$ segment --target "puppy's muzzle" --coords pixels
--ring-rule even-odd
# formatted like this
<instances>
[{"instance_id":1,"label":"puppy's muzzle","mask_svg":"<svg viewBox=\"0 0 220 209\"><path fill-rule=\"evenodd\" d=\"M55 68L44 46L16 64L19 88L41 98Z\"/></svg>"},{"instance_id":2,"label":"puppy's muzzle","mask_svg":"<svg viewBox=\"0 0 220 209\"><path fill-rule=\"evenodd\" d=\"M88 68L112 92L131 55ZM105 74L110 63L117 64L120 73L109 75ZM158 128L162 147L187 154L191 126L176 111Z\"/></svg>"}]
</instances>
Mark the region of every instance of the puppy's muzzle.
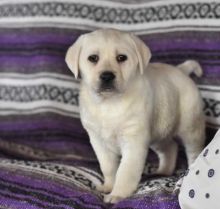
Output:
<instances>
[{"instance_id":1,"label":"puppy's muzzle","mask_svg":"<svg viewBox=\"0 0 220 209\"><path fill-rule=\"evenodd\" d=\"M101 73L99 77L100 81L100 86L99 91L102 92L109 91L113 91L115 88L114 81L116 77L114 73L110 71L105 71Z\"/></svg>"}]
</instances>

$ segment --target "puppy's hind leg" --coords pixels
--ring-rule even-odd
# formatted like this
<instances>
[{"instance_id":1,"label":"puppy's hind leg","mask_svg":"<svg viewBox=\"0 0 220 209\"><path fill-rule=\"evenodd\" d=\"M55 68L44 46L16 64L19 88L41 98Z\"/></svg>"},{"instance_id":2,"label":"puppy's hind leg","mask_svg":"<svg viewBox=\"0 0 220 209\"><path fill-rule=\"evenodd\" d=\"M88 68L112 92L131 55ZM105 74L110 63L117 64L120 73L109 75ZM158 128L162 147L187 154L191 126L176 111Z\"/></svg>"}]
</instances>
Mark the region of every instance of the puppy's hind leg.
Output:
<instances>
[{"instance_id":1,"label":"puppy's hind leg","mask_svg":"<svg viewBox=\"0 0 220 209\"><path fill-rule=\"evenodd\" d=\"M197 125L193 125L190 127L189 127L183 131L179 134L181 138L184 145L187 157L188 162L188 166L191 165L201 152L203 150L205 141L204 125L202 121L198 125L198 122L196 123Z\"/></svg>"},{"instance_id":2,"label":"puppy's hind leg","mask_svg":"<svg viewBox=\"0 0 220 209\"><path fill-rule=\"evenodd\" d=\"M188 166L190 166L198 156L204 147L205 139L205 122L203 114L198 112L194 111L194 114L183 114L179 129L178 134L180 137L185 148L186 153L188 162Z\"/></svg>"},{"instance_id":3,"label":"puppy's hind leg","mask_svg":"<svg viewBox=\"0 0 220 209\"><path fill-rule=\"evenodd\" d=\"M161 175L172 175L174 171L176 164L177 154L178 150L178 146L176 142L172 140L169 140L169 141L157 143L152 145L151 148L158 156L159 160L159 164L156 174Z\"/></svg>"},{"instance_id":4,"label":"puppy's hind leg","mask_svg":"<svg viewBox=\"0 0 220 209\"><path fill-rule=\"evenodd\" d=\"M187 94L183 94L184 96L181 101L180 104L180 111L181 109L180 115L179 126L177 131L177 135L180 137L185 148L186 153L188 162L188 166L190 166L198 156L203 149L204 148L205 140L205 120L203 112L202 101L197 89L195 88L191 88L191 89L187 91Z\"/></svg>"}]
</instances>

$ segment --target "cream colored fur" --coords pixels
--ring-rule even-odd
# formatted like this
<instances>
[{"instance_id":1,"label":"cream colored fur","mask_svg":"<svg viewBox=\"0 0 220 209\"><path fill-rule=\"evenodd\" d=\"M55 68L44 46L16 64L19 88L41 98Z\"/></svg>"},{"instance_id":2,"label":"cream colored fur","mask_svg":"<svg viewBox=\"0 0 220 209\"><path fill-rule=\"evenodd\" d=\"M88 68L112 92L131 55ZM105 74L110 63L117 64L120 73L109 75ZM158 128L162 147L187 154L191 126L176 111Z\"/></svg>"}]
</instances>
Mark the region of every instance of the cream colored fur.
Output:
<instances>
[{"instance_id":1,"label":"cream colored fur","mask_svg":"<svg viewBox=\"0 0 220 209\"><path fill-rule=\"evenodd\" d=\"M194 61L188 61L176 67L167 64L155 63L149 63L151 55L149 48L138 38L131 34L111 29L104 29L83 35L69 49L66 56L66 61L68 65L77 78L80 69L82 77L80 93L80 112L82 124L89 134L90 140L99 161L104 178L104 185L97 185L97 190L108 194L104 198L105 202L115 203L121 199L128 197L136 190L142 174L149 148L151 148L157 153L159 160L158 174L171 175L175 169L177 153L177 143L172 139L176 136L180 137L185 147L189 165L193 162L203 148L204 140L204 122L201 97L195 83L187 76L191 71L200 76L202 71L198 63ZM102 91L99 89L100 83L99 75L106 70L113 72L116 76L114 85L115 89L111 91ZM117 54L125 54L129 58L124 62L119 64L116 60ZM89 62L88 57L93 54L99 55L99 60L96 64Z\"/></svg>"}]
</instances>

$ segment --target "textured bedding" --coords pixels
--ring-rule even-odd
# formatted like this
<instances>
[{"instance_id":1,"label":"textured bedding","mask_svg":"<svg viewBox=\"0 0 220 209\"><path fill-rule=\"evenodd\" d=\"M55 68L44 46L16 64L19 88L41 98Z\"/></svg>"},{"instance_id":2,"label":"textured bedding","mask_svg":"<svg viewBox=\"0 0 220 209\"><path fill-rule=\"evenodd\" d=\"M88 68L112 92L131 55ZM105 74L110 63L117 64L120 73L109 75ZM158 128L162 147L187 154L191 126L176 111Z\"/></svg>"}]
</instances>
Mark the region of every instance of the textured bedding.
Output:
<instances>
[{"instance_id":1,"label":"textured bedding","mask_svg":"<svg viewBox=\"0 0 220 209\"><path fill-rule=\"evenodd\" d=\"M79 119L78 100L79 81L75 80L64 61L65 53L67 49L76 39L79 35L101 27L112 27L133 32L141 37L152 50L152 62L158 61L173 64L178 64L188 59L194 59L200 62L204 70L204 77L198 78L192 77L198 85L204 101L204 111L207 123L207 140L211 139L212 135L220 125L220 115L219 111L220 99L220 60L220 3L216 0L211 1L197 0L149 0L111 1L67 0L63 1L37 0L2 0L0 4L0 163L0 208L33 209L43 208L50 209L105 209L109 208L126 209L179 209L177 194L173 192L175 183L186 169L184 155L180 151L176 172L172 177L155 176L151 174L156 168L157 159L153 153L150 154L142 180L136 193L131 197L122 201L115 205L107 205L102 202L102 195L94 190L94 183L102 183L102 178L95 155L89 143L88 137L82 127Z\"/></svg>"}]
</instances>

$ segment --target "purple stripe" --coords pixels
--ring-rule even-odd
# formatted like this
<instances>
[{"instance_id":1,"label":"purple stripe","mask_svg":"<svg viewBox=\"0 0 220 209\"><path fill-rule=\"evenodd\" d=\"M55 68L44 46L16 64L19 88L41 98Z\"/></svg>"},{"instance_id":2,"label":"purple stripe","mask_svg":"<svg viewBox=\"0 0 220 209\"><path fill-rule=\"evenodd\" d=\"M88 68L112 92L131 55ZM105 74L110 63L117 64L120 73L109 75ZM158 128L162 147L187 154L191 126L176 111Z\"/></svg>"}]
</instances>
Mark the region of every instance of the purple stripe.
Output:
<instances>
[{"instance_id":1,"label":"purple stripe","mask_svg":"<svg viewBox=\"0 0 220 209\"><path fill-rule=\"evenodd\" d=\"M210 78L214 77L218 78L220 78L215 76L220 76L220 66L212 66L203 64L202 60L201 59L201 63L203 67L204 71L205 77Z\"/></svg>"},{"instance_id":2,"label":"purple stripe","mask_svg":"<svg viewBox=\"0 0 220 209\"><path fill-rule=\"evenodd\" d=\"M69 70L65 62L50 62L40 61L42 62L34 63L20 63L19 66L15 63L5 62L1 62L0 65L1 72L8 72L16 73L29 74L43 72L61 73L61 74L73 76L72 72Z\"/></svg>"},{"instance_id":3,"label":"purple stripe","mask_svg":"<svg viewBox=\"0 0 220 209\"><path fill-rule=\"evenodd\" d=\"M87 137L83 138L85 139L74 137L70 140L65 140L65 137L61 136L62 137L57 137L43 136L38 140L33 140L31 134L27 135L27 136L22 138L10 139L6 140L9 142L11 142L36 148L36 149L40 149L44 150L44 149L52 151L57 151L66 153L73 153L74 150L76 152L74 153L81 152L83 153L84 149L85 149L90 152L92 152L92 148ZM85 153L83 154L88 154L85 150Z\"/></svg>"},{"instance_id":4,"label":"purple stripe","mask_svg":"<svg viewBox=\"0 0 220 209\"><path fill-rule=\"evenodd\" d=\"M0 56L0 60L1 64L2 62L9 63L7 62L13 63L18 65L22 64L26 64L28 65L31 61L31 63L35 63L37 64L42 62L46 64L48 61L48 63L53 62L65 62L64 59L64 55L62 56L56 56L42 55L24 56L2 56L4 55Z\"/></svg>"},{"instance_id":5,"label":"purple stripe","mask_svg":"<svg viewBox=\"0 0 220 209\"><path fill-rule=\"evenodd\" d=\"M52 33L50 29L44 30L43 31L41 28L33 30L25 31L12 30L8 32L0 31L0 44L8 43L13 44L19 43L17 44L23 44L50 43L67 44L72 43L76 40L78 36L85 32L76 32L73 30L64 30L66 29L57 30ZM161 46L159 45L165 46L169 45L173 43L173 40L176 44L180 43L185 42L191 46L190 42L197 44L202 47L200 43L205 43L209 44L212 40L213 43L220 42L220 38L219 33L215 32L194 32L194 33L185 31L187 32L174 32L162 34L144 35L140 37L147 42L146 43Z\"/></svg>"},{"instance_id":6,"label":"purple stripe","mask_svg":"<svg viewBox=\"0 0 220 209\"><path fill-rule=\"evenodd\" d=\"M1 132L14 131L24 132L30 131L49 130L53 131L70 132L80 136L85 136L85 131L82 126L80 119L76 118L71 118L66 116L62 116L54 114L49 114L46 113L42 114L35 114L32 116L18 116L10 118L10 117L6 118L6 120L4 116L0 122L0 130Z\"/></svg>"},{"instance_id":7,"label":"purple stripe","mask_svg":"<svg viewBox=\"0 0 220 209\"><path fill-rule=\"evenodd\" d=\"M145 35L141 37L145 42L151 49L153 51L164 49L168 50L169 49L174 49L178 48L187 49L191 48L202 49L209 49L211 50L216 49L220 49L220 36L214 35L216 36L210 36L211 33L207 33L201 32L196 36L192 36L192 34L187 32L183 32L180 36L179 32L174 33L170 33L161 35L162 34L155 34L153 39L151 35ZM69 45L75 42L80 33L76 33L67 31L62 34L58 31L51 33L47 31L41 31L39 28L40 33L31 32L31 31L27 32L19 33L19 35L15 35L18 31L13 31L6 34L1 34L4 32L0 32L0 40L0 44L37 44L41 45L45 43L48 44L55 44L53 43Z\"/></svg>"},{"instance_id":8,"label":"purple stripe","mask_svg":"<svg viewBox=\"0 0 220 209\"><path fill-rule=\"evenodd\" d=\"M71 129L75 126L71 126L69 127L69 124L65 124L65 125L61 123L54 121L53 122L48 120L49 121L43 121L39 122L33 121L31 123L23 122L19 122L15 123L11 122L7 123L1 122L0 126L0 130L7 130L9 129L14 131L19 130L27 130L44 129L51 129L49 128L55 129L59 128L60 130L61 126L63 130L68 130L68 127L71 128ZM13 127L12 125L13 123Z\"/></svg>"},{"instance_id":9,"label":"purple stripe","mask_svg":"<svg viewBox=\"0 0 220 209\"><path fill-rule=\"evenodd\" d=\"M13 131L10 135L6 133L2 134L1 137L5 140L15 143L28 145L30 146L35 145L34 147L39 148L37 147L41 148L49 144L53 145L50 147L47 147L52 149L53 146L57 148L55 145L57 144L57 146L60 145L59 150L70 150L72 151L75 146L88 146L89 142L88 137L86 134L86 130L83 136L75 133L73 129L73 131L74 135L70 136L65 136L65 132L61 133L61 136L57 136L55 135L57 134L52 132L54 131L52 130L46 133L42 131L37 131L35 132L39 135L36 137L34 136L36 135L30 132L22 132L25 133L20 135L20 132L14 133ZM53 133L53 137L50 135ZM16 133L16 137L15 139L15 135Z\"/></svg>"},{"instance_id":10,"label":"purple stripe","mask_svg":"<svg viewBox=\"0 0 220 209\"><path fill-rule=\"evenodd\" d=\"M1 131L6 130L14 130L12 131L21 130L30 130L28 131L39 129L50 129L57 130L55 129L61 130L61 129L66 131L67 130L72 131L70 130L78 131L78 133L81 133L82 127L79 121L78 122L73 120L72 123L70 123L63 121L57 121L46 119L41 119L43 120L38 120L30 122L17 121L15 122L3 122L3 120L0 124L0 129Z\"/></svg>"},{"instance_id":11,"label":"purple stripe","mask_svg":"<svg viewBox=\"0 0 220 209\"><path fill-rule=\"evenodd\" d=\"M51 180L47 180L41 176L41 179L39 175L38 178L35 176L30 176L31 173L28 174L30 175L25 175L24 173L21 175L12 171L8 171L2 168L1 167L0 173L0 177L13 182L17 182L22 184L29 185L36 188L49 190L57 193L63 195L68 198L69 197L79 196L84 192L79 192L72 189L59 184Z\"/></svg>"},{"instance_id":12,"label":"purple stripe","mask_svg":"<svg viewBox=\"0 0 220 209\"><path fill-rule=\"evenodd\" d=\"M83 140L87 142L88 143L82 142L76 142L74 137L72 140L72 142L68 142L64 140L62 136L59 141L54 142L53 139L54 138L49 138L51 141L48 140L48 137L46 137L47 141L43 142L43 138L41 142L35 141L34 141L30 139L31 135L30 136L24 139L17 139L15 143L22 145L22 144L30 147L34 147L34 149L39 149L43 151L43 150L50 151L65 155L66 154L73 154L84 157L88 158L91 157L95 160L95 156L92 148L90 144L88 139Z\"/></svg>"},{"instance_id":13,"label":"purple stripe","mask_svg":"<svg viewBox=\"0 0 220 209\"><path fill-rule=\"evenodd\" d=\"M55 205L49 204L51 203L46 203L42 201L37 198L35 198L32 196L28 196L20 194L13 192L7 191L9 192L3 192L3 195L9 195L12 197L8 200L11 202L14 198L17 203L21 202L25 202L25 204L22 209L25 208L40 208L38 207L42 208L45 207L43 208L47 209L49 205L51 209ZM11 204L10 207L11 209ZM15 208L17 209L17 207ZM0 192L1 193L1 190ZM1 195L0 196L1 198Z\"/></svg>"},{"instance_id":14,"label":"purple stripe","mask_svg":"<svg viewBox=\"0 0 220 209\"><path fill-rule=\"evenodd\" d=\"M67 202L67 203L71 201L75 203L76 202L80 203L83 205L88 205L88 203L83 203L79 200L76 198L70 197L72 198L68 198L62 199L64 198L59 198L55 197L56 201L56 203L52 203L47 197L54 199L54 197L47 193L46 192L45 196L47 196L45 199L37 198L39 196L28 194L29 195L23 194L18 194L17 192L9 191L7 194L5 191L3 195L10 195L11 197L11 199L9 200L15 199L19 202L24 202L26 203L25 208L28 206L29 206L29 204L34 206L34 208L43 207L46 209L47 208L54 209L54 208L58 209L62 208L69 209L72 205L73 204L67 205L63 204L63 201ZM40 191L41 195L44 195L44 194L45 193ZM28 191L29 189L28 190L24 190L24 191ZM93 208L97 208L95 207L90 207ZM21 188L22 190L24 189L22 188ZM35 192L38 193L38 191ZM11 187L11 184L10 185Z\"/></svg>"},{"instance_id":15,"label":"purple stripe","mask_svg":"<svg viewBox=\"0 0 220 209\"><path fill-rule=\"evenodd\" d=\"M205 38L200 40L198 39L191 40L187 38L184 38L180 39L176 38L168 39L164 38L153 40L148 41L147 38L143 41L149 46L152 51L152 52L157 51L168 51L171 49L187 49L185 50L196 48L194 49L199 49L206 50L204 49L215 50L219 50L220 48L220 40L204 40Z\"/></svg>"},{"instance_id":16,"label":"purple stripe","mask_svg":"<svg viewBox=\"0 0 220 209\"><path fill-rule=\"evenodd\" d=\"M31 209L38 209L38 207L33 205L31 205L24 201L12 200L14 199L4 197L0 194L0 206L2 206L8 208L24 209L26 208ZM3 192L0 191L1 194L2 192L5 196L6 194L7 193Z\"/></svg>"},{"instance_id":17,"label":"purple stripe","mask_svg":"<svg viewBox=\"0 0 220 209\"><path fill-rule=\"evenodd\" d=\"M193 36L191 32L172 32L174 33L147 35L141 37L150 47L153 51L157 49L158 50L164 49L186 48L184 49L195 47L198 49L219 49L220 39L219 33L213 33L216 34L212 36L213 32L195 32ZM56 43L59 44L72 44L81 33L67 30L63 29L62 34L60 34L60 30L54 31L52 34L49 29L47 30L38 29L38 31L19 31L13 30L9 32L5 33L4 31L0 31L0 44L32 44Z\"/></svg>"},{"instance_id":18,"label":"purple stripe","mask_svg":"<svg viewBox=\"0 0 220 209\"><path fill-rule=\"evenodd\" d=\"M53 143L55 142L45 143L40 143L36 144L39 150L40 149L55 152L64 156L63 157L65 160L65 155L70 154L76 155L83 158L88 159L96 159L93 151L91 145L87 144L87 145L82 144L84 143L75 143L69 144L71 143L62 142L62 138L60 141L61 142ZM29 145L33 147L34 143L29 143ZM62 160L62 157L59 159ZM74 160L73 158L72 160ZM73 140L74 142L74 139Z\"/></svg>"},{"instance_id":19,"label":"purple stripe","mask_svg":"<svg viewBox=\"0 0 220 209\"><path fill-rule=\"evenodd\" d=\"M193 49L191 48L200 49L206 49L213 50L220 49L220 39L218 40L217 41L216 36L213 40L212 38L207 39L204 35L204 37L197 37L192 39L191 37L187 37L187 35L184 36L186 37L180 37L182 38L176 37L156 36L157 37L153 39L149 39L148 36L142 38L147 45L149 46L152 51L157 51L173 49ZM30 36L22 35L18 37L15 37L9 34L8 36L4 36L0 35L0 44L2 45L17 44L21 45L23 44L36 44L40 46L44 44L51 44L51 45L55 43L59 44L63 44L66 46L73 44L78 36L73 34L74 35L68 35L70 34L59 36L59 34L45 34L33 36L31 34ZM25 45L24 45L24 49L25 49Z\"/></svg>"},{"instance_id":20,"label":"purple stripe","mask_svg":"<svg viewBox=\"0 0 220 209\"><path fill-rule=\"evenodd\" d=\"M36 188L49 190L47 191L52 192L48 194L53 195L53 192L57 193L68 198L77 202L78 202L76 198L80 197L88 202L86 205L91 205L88 203L95 204L103 204L97 197L90 193L83 192L82 190L77 190L73 188L73 185L71 185L72 189L68 186L64 186L60 184L57 184L54 180L46 180L42 175L42 178L36 178L36 176L29 177L30 174L27 176L23 174L21 175L12 172L0 170L0 177L5 178L3 179L9 180L16 183L17 182L22 184L29 185ZM93 208L101 208L99 207L90 207ZM57 197L56 195L53 196Z\"/></svg>"},{"instance_id":21,"label":"purple stripe","mask_svg":"<svg viewBox=\"0 0 220 209\"><path fill-rule=\"evenodd\" d=\"M18 36L16 31L12 31L11 33L3 34L0 33L0 44L24 44L35 44L39 43L42 44L46 43L46 44L50 43L65 44L71 44L76 40L79 35L80 34L75 34L74 32L71 34L59 34L59 32L50 33L41 31L43 32L40 34L35 34L31 33L31 32L27 34L23 33L20 33Z\"/></svg>"},{"instance_id":22,"label":"purple stripe","mask_svg":"<svg viewBox=\"0 0 220 209\"><path fill-rule=\"evenodd\" d=\"M136 208L138 205L138 208L154 209L158 208L169 209L180 209L180 207L178 203L178 197L171 194L165 195L167 194L156 194L153 196L154 195L146 196L146 195L140 198L123 200L123 201L120 202L112 207L112 209L121 208Z\"/></svg>"}]
</instances>

